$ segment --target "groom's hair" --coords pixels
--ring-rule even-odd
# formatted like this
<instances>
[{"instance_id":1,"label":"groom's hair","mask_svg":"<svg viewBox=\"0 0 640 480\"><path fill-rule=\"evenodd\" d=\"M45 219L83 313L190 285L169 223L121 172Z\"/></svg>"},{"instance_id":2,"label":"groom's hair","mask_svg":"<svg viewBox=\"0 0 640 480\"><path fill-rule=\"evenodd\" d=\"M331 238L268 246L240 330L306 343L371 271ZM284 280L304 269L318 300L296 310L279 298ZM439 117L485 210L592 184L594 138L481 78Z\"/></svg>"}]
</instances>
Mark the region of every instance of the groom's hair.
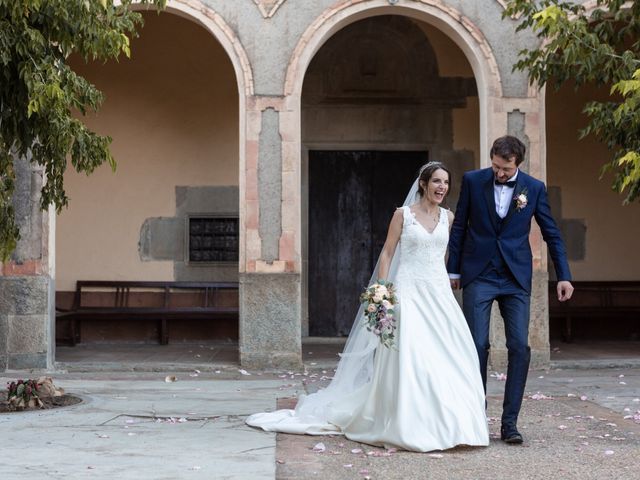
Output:
<instances>
[{"instance_id":1,"label":"groom's hair","mask_svg":"<svg viewBox=\"0 0 640 480\"><path fill-rule=\"evenodd\" d=\"M524 160L526 149L525 145L517 137L506 135L495 140L490 151L490 159L495 155L501 157L510 161L515 159L516 166L520 165Z\"/></svg>"}]
</instances>

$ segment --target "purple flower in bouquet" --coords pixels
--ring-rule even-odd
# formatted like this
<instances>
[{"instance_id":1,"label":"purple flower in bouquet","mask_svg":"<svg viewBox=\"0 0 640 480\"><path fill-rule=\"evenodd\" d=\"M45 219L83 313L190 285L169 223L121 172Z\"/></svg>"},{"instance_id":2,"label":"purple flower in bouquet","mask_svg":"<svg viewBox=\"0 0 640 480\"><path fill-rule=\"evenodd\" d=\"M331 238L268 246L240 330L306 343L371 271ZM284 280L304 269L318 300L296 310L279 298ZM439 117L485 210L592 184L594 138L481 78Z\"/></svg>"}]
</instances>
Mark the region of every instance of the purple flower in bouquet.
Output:
<instances>
[{"instance_id":1,"label":"purple flower in bouquet","mask_svg":"<svg viewBox=\"0 0 640 480\"><path fill-rule=\"evenodd\" d=\"M394 307L397 303L393 283L382 280L381 280L365 289L360 298L364 311L364 324L367 330L378 336L382 345L388 348L393 347L395 340L396 321L394 317Z\"/></svg>"}]
</instances>

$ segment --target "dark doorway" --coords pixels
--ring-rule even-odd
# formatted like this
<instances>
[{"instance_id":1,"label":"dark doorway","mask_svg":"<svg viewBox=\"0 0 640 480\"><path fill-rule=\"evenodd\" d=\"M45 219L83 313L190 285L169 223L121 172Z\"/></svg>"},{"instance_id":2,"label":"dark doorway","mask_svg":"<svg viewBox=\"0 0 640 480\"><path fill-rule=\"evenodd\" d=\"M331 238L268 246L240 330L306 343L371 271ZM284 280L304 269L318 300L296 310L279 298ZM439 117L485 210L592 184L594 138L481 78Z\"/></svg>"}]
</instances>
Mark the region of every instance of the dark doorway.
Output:
<instances>
[{"instance_id":1,"label":"dark doorway","mask_svg":"<svg viewBox=\"0 0 640 480\"><path fill-rule=\"evenodd\" d=\"M309 335L314 336L345 336L350 332L358 306L359 295L367 284L386 238L388 225L395 209L402 204L420 168L428 159L428 152L384 151L310 151L309 155L308 278Z\"/></svg>"}]
</instances>

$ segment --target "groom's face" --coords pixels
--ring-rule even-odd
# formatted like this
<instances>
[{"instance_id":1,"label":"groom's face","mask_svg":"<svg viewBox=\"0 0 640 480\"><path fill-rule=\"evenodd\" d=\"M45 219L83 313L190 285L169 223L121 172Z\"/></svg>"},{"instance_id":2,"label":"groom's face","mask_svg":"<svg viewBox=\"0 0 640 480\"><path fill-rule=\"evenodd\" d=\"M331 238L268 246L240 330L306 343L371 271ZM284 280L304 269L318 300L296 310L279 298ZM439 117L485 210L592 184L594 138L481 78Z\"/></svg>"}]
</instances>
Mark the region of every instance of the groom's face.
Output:
<instances>
[{"instance_id":1,"label":"groom's face","mask_svg":"<svg viewBox=\"0 0 640 480\"><path fill-rule=\"evenodd\" d=\"M491 161L492 167L496 180L501 183L507 182L511 178L514 176L517 171L517 167L515 159L515 156L510 159L497 155L493 155Z\"/></svg>"}]
</instances>

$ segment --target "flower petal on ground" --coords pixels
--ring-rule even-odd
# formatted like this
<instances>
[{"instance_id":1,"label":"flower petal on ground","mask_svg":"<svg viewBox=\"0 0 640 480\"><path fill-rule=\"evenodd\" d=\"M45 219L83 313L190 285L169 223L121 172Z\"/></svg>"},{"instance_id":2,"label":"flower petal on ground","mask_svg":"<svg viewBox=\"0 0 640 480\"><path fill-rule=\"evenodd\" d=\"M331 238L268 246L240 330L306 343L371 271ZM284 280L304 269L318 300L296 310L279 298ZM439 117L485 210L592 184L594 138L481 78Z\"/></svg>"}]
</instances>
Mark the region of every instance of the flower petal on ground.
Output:
<instances>
[{"instance_id":1,"label":"flower petal on ground","mask_svg":"<svg viewBox=\"0 0 640 480\"><path fill-rule=\"evenodd\" d=\"M326 447L324 443L320 442L316 444L315 444L313 448L311 449L315 452L324 452L326 449Z\"/></svg>"},{"instance_id":2,"label":"flower petal on ground","mask_svg":"<svg viewBox=\"0 0 640 480\"><path fill-rule=\"evenodd\" d=\"M538 393L529 396L530 399L535 400L541 400L552 399L552 397L548 396L545 395L539 392L536 392Z\"/></svg>"}]
</instances>

